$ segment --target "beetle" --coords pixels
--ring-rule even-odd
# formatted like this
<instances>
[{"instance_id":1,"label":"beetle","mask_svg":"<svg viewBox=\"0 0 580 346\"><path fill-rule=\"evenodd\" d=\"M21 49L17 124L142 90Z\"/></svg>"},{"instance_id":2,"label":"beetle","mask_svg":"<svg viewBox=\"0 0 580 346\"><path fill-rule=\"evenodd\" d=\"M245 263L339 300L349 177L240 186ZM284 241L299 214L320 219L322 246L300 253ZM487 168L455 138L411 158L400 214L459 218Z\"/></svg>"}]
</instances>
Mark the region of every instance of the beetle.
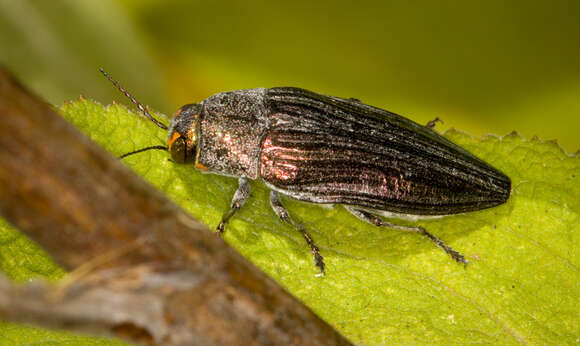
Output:
<instances>
[{"instance_id":1,"label":"beetle","mask_svg":"<svg viewBox=\"0 0 580 346\"><path fill-rule=\"evenodd\" d=\"M511 181L505 174L435 132L433 128L437 119L423 126L397 114L365 104L358 100L323 95L295 87L259 88L218 93L201 102L182 106L167 126L150 115L146 108L104 71L99 70L140 109L142 113L159 127L168 131L167 146L152 146L125 154L120 158L151 149L167 150L176 163L193 165L200 171L239 178L239 186L233 197L230 208L223 216L215 231L218 235L222 234L228 221L244 205L250 194L249 180L261 180L270 190L270 205L279 218L301 232L312 253L322 276L325 272L325 263L318 247L303 226L292 218L281 202L280 195L307 202L326 204L341 204L357 218L373 225L423 234L459 263L468 263L464 256L421 227L404 226L384 221L383 216L407 218L442 216L486 209L505 203L510 196Z\"/></svg>"}]
</instances>

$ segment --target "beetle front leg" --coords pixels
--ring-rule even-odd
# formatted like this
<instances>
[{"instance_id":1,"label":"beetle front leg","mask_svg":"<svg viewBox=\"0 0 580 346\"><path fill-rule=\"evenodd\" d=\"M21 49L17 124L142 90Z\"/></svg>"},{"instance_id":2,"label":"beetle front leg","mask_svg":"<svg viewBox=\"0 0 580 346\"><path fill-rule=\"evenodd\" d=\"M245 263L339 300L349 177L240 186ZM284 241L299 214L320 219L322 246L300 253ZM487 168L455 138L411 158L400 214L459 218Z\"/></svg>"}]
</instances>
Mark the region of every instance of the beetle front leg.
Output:
<instances>
[{"instance_id":1,"label":"beetle front leg","mask_svg":"<svg viewBox=\"0 0 580 346\"><path fill-rule=\"evenodd\" d=\"M249 183L247 179L242 177L238 179L239 186L235 193L233 198L231 204L230 210L223 216L221 221L218 225L215 232L219 237L224 231L225 225L234 214L244 205L248 198L250 194L250 187Z\"/></svg>"},{"instance_id":2,"label":"beetle front leg","mask_svg":"<svg viewBox=\"0 0 580 346\"><path fill-rule=\"evenodd\" d=\"M278 215L281 220L297 228L302 234L305 240L310 248L312 253L314 257L315 265L320 268L322 277L325 275L325 264L323 258L320 254L320 250L316 245L310 235L309 235L301 224L296 222L289 216L288 212L282 204L280 198L279 193L275 191L270 191L270 203L273 210Z\"/></svg>"},{"instance_id":3,"label":"beetle front leg","mask_svg":"<svg viewBox=\"0 0 580 346\"><path fill-rule=\"evenodd\" d=\"M381 218L365 210L347 206L346 209L361 220L380 227L387 227L404 231L413 232L421 234L428 238L447 253L457 262L466 264L469 263L462 254L453 249L438 238L421 227L411 227L398 225L383 221Z\"/></svg>"}]
</instances>

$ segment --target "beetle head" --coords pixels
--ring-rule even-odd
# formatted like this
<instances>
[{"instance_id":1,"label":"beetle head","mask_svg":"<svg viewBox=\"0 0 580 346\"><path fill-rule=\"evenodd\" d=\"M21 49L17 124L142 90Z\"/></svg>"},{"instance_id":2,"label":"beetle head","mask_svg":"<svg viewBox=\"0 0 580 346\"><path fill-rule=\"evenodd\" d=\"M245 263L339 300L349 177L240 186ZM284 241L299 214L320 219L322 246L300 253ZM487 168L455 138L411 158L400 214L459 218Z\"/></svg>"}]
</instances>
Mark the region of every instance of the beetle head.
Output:
<instances>
[{"instance_id":1,"label":"beetle head","mask_svg":"<svg viewBox=\"0 0 580 346\"><path fill-rule=\"evenodd\" d=\"M168 131L168 147L157 145L143 148L121 155L120 158L123 158L135 154L154 149L159 150L169 151L173 160L177 163L196 163L196 167L203 170L206 169L202 164L197 164L196 160L198 153L199 132L200 122L199 118L202 108L202 104L188 104L181 107L176 113L170 124L169 128L164 124L152 116L147 109L139 102L124 88L119 83L106 73L103 69L99 69L107 79L108 79L142 111L142 113L160 128Z\"/></svg>"},{"instance_id":2,"label":"beetle head","mask_svg":"<svg viewBox=\"0 0 580 346\"><path fill-rule=\"evenodd\" d=\"M177 163L195 163L197 154L197 148L199 136L199 115L202 108L202 104L186 104L177 111L175 116L172 120L168 132L168 147L173 160Z\"/></svg>"}]
</instances>

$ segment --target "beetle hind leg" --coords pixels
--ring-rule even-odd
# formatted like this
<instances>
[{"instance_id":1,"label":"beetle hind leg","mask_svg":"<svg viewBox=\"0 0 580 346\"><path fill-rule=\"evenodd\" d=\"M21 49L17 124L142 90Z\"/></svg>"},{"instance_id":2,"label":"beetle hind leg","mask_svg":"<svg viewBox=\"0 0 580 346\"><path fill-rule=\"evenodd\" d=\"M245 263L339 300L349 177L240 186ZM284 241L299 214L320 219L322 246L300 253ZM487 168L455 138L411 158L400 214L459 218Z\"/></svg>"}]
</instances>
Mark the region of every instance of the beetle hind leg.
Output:
<instances>
[{"instance_id":1,"label":"beetle hind leg","mask_svg":"<svg viewBox=\"0 0 580 346\"><path fill-rule=\"evenodd\" d=\"M465 264L469 263L462 254L452 248L446 244L440 239L427 231L421 227L411 227L398 225L383 221L381 218L365 210L347 206L346 209L361 220L379 227L386 227L404 231L419 233L427 237L440 248L444 250L448 254L457 262Z\"/></svg>"},{"instance_id":2,"label":"beetle hind leg","mask_svg":"<svg viewBox=\"0 0 580 346\"><path fill-rule=\"evenodd\" d=\"M314 257L315 264L321 271L320 275L323 276L325 275L325 265L323 257L320 253L319 249L314 242L311 236L309 235L301 224L295 221L289 216L288 212L285 208L281 202L280 198L279 193L275 191L270 191L270 203L272 208L281 220L297 228L302 234L312 253Z\"/></svg>"},{"instance_id":3,"label":"beetle hind leg","mask_svg":"<svg viewBox=\"0 0 580 346\"><path fill-rule=\"evenodd\" d=\"M248 198L250 194L250 186L246 178L239 178L239 186L235 193L233 198L231 204L230 210L224 214L221 221L216 228L215 232L219 237L224 232L226 224L233 215L244 205Z\"/></svg>"},{"instance_id":4,"label":"beetle hind leg","mask_svg":"<svg viewBox=\"0 0 580 346\"><path fill-rule=\"evenodd\" d=\"M437 122L443 123L443 121L438 117L437 117L429 122L424 126L430 129L434 129Z\"/></svg>"}]
</instances>

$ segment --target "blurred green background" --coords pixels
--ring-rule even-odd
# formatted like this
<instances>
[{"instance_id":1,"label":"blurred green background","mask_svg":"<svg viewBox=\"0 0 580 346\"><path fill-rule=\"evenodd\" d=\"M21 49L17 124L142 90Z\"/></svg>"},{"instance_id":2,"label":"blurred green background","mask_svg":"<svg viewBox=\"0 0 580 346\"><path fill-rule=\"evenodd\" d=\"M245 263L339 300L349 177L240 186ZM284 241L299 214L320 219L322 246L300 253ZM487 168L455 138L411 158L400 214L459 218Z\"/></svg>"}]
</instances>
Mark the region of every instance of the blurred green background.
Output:
<instances>
[{"instance_id":1,"label":"blurred green background","mask_svg":"<svg viewBox=\"0 0 580 346\"><path fill-rule=\"evenodd\" d=\"M332 95L359 98L364 102L399 113L421 123L439 116L446 122L437 129L454 127L478 136L490 133L503 135L515 130L528 138L537 135L542 139L556 139L569 153L580 149L580 1L419 1L407 2L377 1L360 2L344 1L256 1L52 0L0 0L0 63L15 72L23 82L55 105L82 95L107 104L114 99L128 103L96 70L104 67L143 102L164 113L171 114L183 104L201 100L214 93L234 89L279 86L297 86Z\"/></svg>"}]
</instances>

